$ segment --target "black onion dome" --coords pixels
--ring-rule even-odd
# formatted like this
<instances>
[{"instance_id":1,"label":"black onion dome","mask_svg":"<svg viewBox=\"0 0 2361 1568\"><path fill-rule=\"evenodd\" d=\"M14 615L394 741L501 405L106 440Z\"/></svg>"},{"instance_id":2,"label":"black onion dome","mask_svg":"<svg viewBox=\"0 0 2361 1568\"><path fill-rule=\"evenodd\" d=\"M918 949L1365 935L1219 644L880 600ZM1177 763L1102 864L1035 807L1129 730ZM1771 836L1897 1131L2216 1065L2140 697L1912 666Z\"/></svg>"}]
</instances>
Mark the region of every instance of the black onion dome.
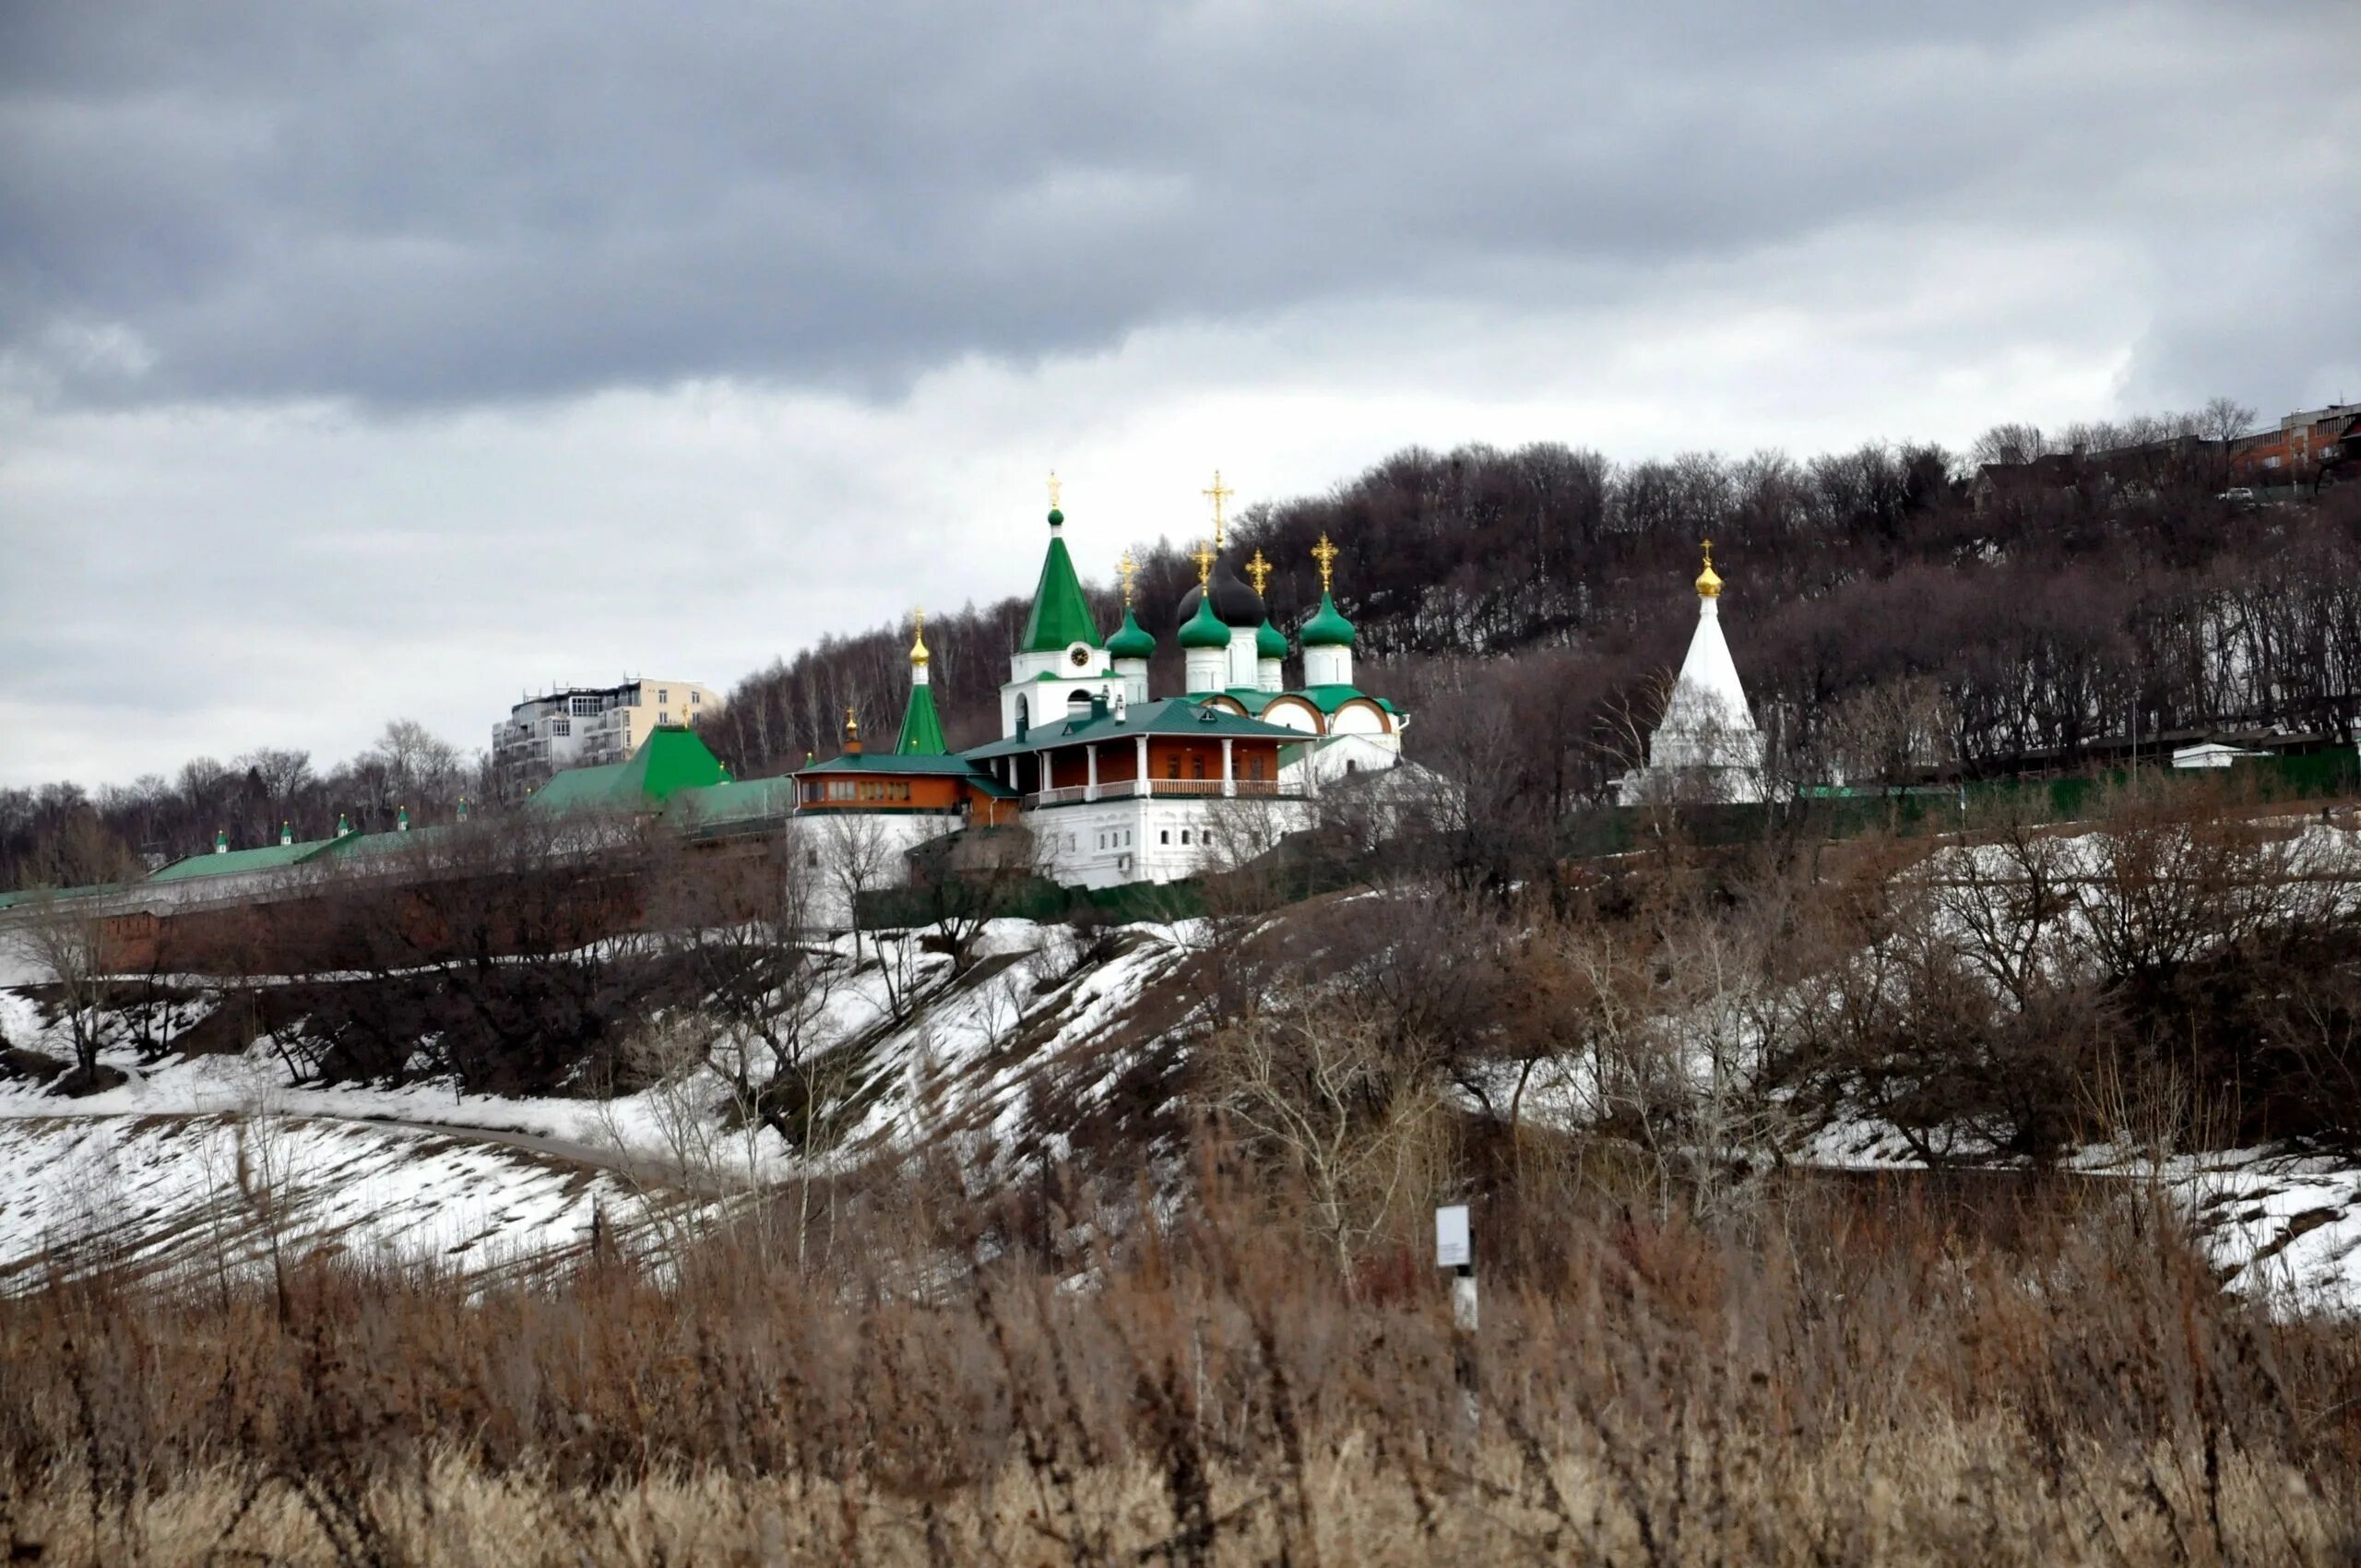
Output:
<instances>
[{"instance_id":1,"label":"black onion dome","mask_svg":"<svg viewBox=\"0 0 2361 1568\"><path fill-rule=\"evenodd\" d=\"M1212 573L1210 588L1215 613L1225 624L1234 628L1254 629L1267 622L1267 612L1264 599L1224 564L1216 563ZM1176 612L1176 626L1188 624L1206 589L1202 586L1192 585L1182 598Z\"/></svg>"}]
</instances>

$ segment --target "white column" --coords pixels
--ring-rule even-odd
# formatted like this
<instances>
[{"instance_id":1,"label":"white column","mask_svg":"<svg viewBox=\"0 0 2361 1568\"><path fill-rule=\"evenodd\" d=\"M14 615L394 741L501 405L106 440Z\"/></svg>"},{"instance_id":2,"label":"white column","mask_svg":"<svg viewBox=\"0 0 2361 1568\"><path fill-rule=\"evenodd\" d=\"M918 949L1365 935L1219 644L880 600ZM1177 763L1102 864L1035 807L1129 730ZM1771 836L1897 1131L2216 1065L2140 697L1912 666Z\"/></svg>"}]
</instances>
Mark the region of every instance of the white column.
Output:
<instances>
[{"instance_id":1,"label":"white column","mask_svg":"<svg viewBox=\"0 0 2361 1568\"><path fill-rule=\"evenodd\" d=\"M1222 794L1226 797L1234 796L1236 792L1233 770L1233 739L1226 735L1222 737L1221 751L1221 770Z\"/></svg>"},{"instance_id":2,"label":"white column","mask_svg":"<svg viewBox=\"0 0 2361 1568\"><path fill-rule=\"evenodd\" d=\"M1137 793L1142 796L1152 795L1152 788L1149 778L1148 737L1144 733L1135 737L1135 745Z\"/></svg>"},{"instance_id":3,"label":"white column","mask_svg":"<svg viewBox=\"0 0 2361 1568\"><path fill-rule=\"evenodd\" d=\"M1098 775L1097 747L1097 742L1090 742L1086 744L1086 776L1085 801L1095 802L1097 798Z\"/></svg>"}]
</instances>

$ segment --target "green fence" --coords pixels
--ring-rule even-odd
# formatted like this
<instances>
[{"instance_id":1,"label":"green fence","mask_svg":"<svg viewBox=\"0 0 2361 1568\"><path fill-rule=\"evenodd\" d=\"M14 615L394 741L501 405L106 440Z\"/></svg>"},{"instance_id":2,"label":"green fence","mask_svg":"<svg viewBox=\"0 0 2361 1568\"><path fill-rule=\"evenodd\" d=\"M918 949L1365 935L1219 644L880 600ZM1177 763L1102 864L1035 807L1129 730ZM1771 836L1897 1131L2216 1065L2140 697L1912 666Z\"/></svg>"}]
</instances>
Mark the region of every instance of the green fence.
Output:
<instances>
[{"instance_id":1,"label":"green fence","mask_svg":"<svg viewBox=\"0 0 2361 1568\"><path fill-rule=\"evenodd\" d=\"M1993 780L1945 786L1808 791L1798 798L1755 804L1608 807L1573 814L1560 827L1560 852L1569 858L1606 857L1648 848L1674 832L1684 841L1705 848L1781 838L1842 839L1886 830L1904 837L1952 831L2014 805L2026 805L2042 821L2070 822L2083 819L2109 793L2133 782L2129 768L2107 768L2068 777ZM2237 759L2229 769L2177 769L2161 766L2140 768L2138 780L2169 789L2228 788L2263 803L2332 800L2361 794L2361 754L2350 745L2310 753Z\"/></svg>"}]
</instances>

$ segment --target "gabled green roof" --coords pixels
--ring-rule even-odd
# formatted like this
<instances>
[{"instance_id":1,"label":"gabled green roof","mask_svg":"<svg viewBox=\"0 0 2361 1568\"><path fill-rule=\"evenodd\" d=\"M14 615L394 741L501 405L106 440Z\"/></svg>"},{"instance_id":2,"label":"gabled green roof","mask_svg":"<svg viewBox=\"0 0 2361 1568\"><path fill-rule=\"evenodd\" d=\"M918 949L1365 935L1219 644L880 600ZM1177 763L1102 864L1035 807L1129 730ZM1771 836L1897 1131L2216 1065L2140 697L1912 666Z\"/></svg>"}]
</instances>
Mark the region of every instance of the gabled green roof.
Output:
<instances>
[{"instance_id":1,"label":"gabled green roof","mask_svg":"<svg viewBox=\"0 0 2361 1568\"><path fill-rule=\"evenodd\" d=\"M718 784L681 790L666 803L666 815L687 829L713 828L735 824L782 818L793 813L798 796L795 779L790 774L763 778L726 781Z\"/></svg>"},{"instance_id":2,"label":"gabled green roof","mask_svg":"<svg viewBox=\"0 0 2361 1568\"><path fill-rule=\"evenodd\" d=\"M630 759L621 763L571 769L557 774L529 800L535 809L546 811L583 810L635 813L654 811L679 790L722 783L728 777L726 769L694 732L677 726L658 727Z\"/></svg>"},{"instance_id":3,"label":"gabled green roof","mask_svg":"<svg viewBox=\"0 0 2361 1568\"><path fill-rule=\"evenodd\" d=\"M914 683L895 751L901 755L941 754L947 752L947 746L929 684Z\"/></svg>"},{"instance_id":4,"label":"gabled green roof","mask_svg":"<svg viewBox=\"0 0 2361 1568\"><path fill-rule=\"evenodd\" d=\"M159 869L147 879L150 883L175 883L213 876L262 872L295 865L334 846L338 840L328 838L285 845L275 844L221 853L208 852L194 855Z\"/></svg>"},{"instance_id":5,"label":"gabled green roof","mask_svg":"<svg viewBox=\"0 0 2361 1568\"><path fill-rule=\"evenodd\" d=\"M1055 652L1079 641L1096 648L1104 645L1091 616L1060 530L1063 519L1062 513L1052 509L1050 517L1052 533L1023 638L1022 652Z\"/></svg>"},{"instance_id":6,"label":"gabled green roof","mask_svg":"<svg viewBox=\"0 0 2361 1568\"><path fill-rule=\"evenodd\" d=\"M1088 742L1114 742L1140 735L1301 740L1302 731L1265 724L1222 709L1202 707L1203 697L1175 697L1131 707L1120 722L1111 713L1100 718L1089 714L1033 725L1025 737L1007 739L974 748L961 754L969 761L982 761L1004 755L1024 754Z\"/></svg>"},{"instance_id":7,"label":"gabled green roof","mask_svg":"<svg viewBox=\"0 0 2361 1568\"><path fill-rule=\"evenodd\" d=\"M795 778L851 773L875 777L951 777L995 798L1013 798L1013 792L973 766L971 754L847 754L796 770Z\"/></svg>"}]
</instances>

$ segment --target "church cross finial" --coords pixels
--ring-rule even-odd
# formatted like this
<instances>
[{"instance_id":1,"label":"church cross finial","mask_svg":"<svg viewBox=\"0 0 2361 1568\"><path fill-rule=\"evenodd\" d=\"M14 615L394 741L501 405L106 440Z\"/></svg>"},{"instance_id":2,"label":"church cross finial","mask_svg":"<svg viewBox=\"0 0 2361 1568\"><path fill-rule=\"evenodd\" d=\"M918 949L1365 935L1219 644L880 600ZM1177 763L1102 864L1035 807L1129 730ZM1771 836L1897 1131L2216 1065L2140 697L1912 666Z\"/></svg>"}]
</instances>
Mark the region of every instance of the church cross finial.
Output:
<instances>
[{"instance_id":1,"label":"church cross finial","mask_svg":"<svg viewBox=\"0 0 2361 1568\"><path fill-rule=\"evenodd\" d=\"M848 741L857 740L860 732L854 707L848 705L845 717L845 731Z\"/></svg>"},{"instance_id":2,"label":"church cross finial","mask_svg":"<svg viewBox=\"0 0 2361 1568\"><path fill-rule=\"evenodd\" d=\"M1334 562L1342 552L1323 532L1311 552L1317 563L1320 571L1323 593L1330 590Z\"/></svg>"},{"instance_id":3,"label":"church cross finial","mask_svg":"<svg viewBox=\"0 0 2361 1568\"><path fill-rule=\"evenodd\" d=\"M1225 503L1235 492L1223 484L1220 472L1217 468L1214 472L1212 486L1200 493L1213 501L1214 519L1213 547L1218 552L1225 541Z\"/></svg>"},{"instance_id":4,"label":"church cross finial","mask_svg":"<svg viewBox=\"0 0 2361 1568\"><path fill-rule=\"evenodd\" d=\"M1217 552L1209 543L1201 540L1199 548L1192 555L1198 565L1201 588L1208 585L1213 563L1217 559Z\"/></svg>"},{"instance_id":5,"label":"church cross finial","mask_svg":"<svg viewBox=\"0 0 2361 1568\"><path fill-rule=\"evenodd\" d=\"M1267 561L1258 547L1252 557L1246 564L1246 572L1252 583L1258 596L1264 593L1269 577L1274 570L1272 564Z\"/></svg>"},{"instance_id":6,"label":"church cross finial","mask_svg":"<svg viewBox=\"0 0 2361 1568\"><path fill-rule=\"evenodd\" d=\"M913 612L914 640L909 654L910 661L915 665L925 666L931 659L923 638L924 615L923 607L915 607Z\"/></svg>"},{"instance_id":7,"label":"church cross finial","mask_svg":"<svg viewBox=\"0 0 2361 1568\"><path fill-rule=\"evenodd\" d=\"M1047 486L1050 505L1052 510L1061 510L1062 482L1054 469L1048 474Z\"/></svg>"},{"instance_id":8,"label":"church cross finial","mask_svg":"<svg viewBox=\"0 0 2361 1568\"><path fill-rule=\"evenodd\" d=\"M1133 586L1138 568L1132 552L1127 548L1117 564L1117 569L1121 579L1123 601L1127 612L1133 606Z\"/></svg>"}]
</instances>

